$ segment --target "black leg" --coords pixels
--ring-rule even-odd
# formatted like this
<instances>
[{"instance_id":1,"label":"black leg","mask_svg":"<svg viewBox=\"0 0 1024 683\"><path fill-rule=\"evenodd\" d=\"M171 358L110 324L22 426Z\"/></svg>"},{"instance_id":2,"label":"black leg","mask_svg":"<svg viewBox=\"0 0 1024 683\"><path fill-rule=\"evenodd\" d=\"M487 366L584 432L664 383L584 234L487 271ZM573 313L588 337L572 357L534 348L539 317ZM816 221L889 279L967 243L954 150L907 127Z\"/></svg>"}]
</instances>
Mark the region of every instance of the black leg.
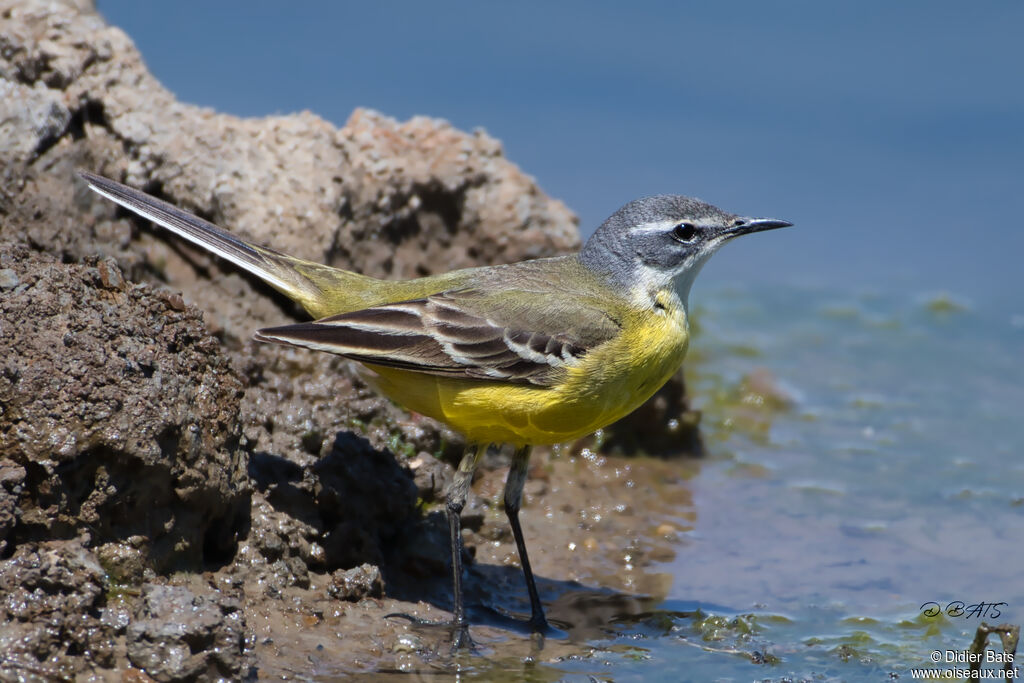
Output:
<instances>
[{"instance_id":1,"label":"black leg","mask_svg":"<svg viewBox=\"0 0 1024 683\"><path fill-rule=\"evenodd\" d=\"M527 476L531 446L522 446L515 451L504 490L504 499L505 511L512 529L526 582L531 605L530 627L536 632L545 633L549 628L539 596L530 564L524 539L518 516L521 506L523 489Z\"/></svg>"},{"instance_id":2,"label":"black leg","mask_svg":"<svg viewBox=\"0 0 1024 683\"><path fill-rule=\"evenodd\" d=\"M472 478L480 458L487 449L487 445L469 444L446 494L446 508L450 534L450 544L453 586L453 627L458 630L454 633L454 647L473 646L469 635L462 590L462 550L461 521L460 516L465 504Z\"/></svg>"},{"instance_id":3,"label":"black leg","mask_svg":"<svg viewBox=\"0 0 1024 683\"><path fill-rule=\"evenodd\" d=\"M462 584L462 544L460 515L464 507L473 475L480 458L486 450L486 445L469 444L446 493L446 510L450 534L450 544L453 585L453 619L449 622L431 622L403 613L391 613L385 617L401 617L420 627L445 628L451 632L453 651L464 647L473 648L474 644L470 637L463 599Z\"/></svg>"}]
</instances>

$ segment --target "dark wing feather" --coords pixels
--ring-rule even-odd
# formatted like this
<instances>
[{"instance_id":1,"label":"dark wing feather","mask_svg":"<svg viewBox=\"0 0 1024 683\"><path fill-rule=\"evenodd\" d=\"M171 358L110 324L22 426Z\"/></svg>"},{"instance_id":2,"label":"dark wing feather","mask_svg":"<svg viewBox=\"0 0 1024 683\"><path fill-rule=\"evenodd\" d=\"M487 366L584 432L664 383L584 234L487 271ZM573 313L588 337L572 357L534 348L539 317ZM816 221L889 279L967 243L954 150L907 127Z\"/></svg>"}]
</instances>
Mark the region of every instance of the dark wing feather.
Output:
<instances>
[{"instance_id":1,"label":"dark wing feather","mask_svg":"<svg viewBox=\"0 0 1024 683\"><path fill-rule=\"evenodd\" d=\"M619 325L597 307L565 293L517 291L486 292L471 289L438 293L421 299L382 305L329 317L313 322L261 330L256 334L259 340L297 345L338 354L363 362L433 374L549 386L557 381L567 368L577 364L586 353L619 333Z\"/></svg>"}]
</instances>

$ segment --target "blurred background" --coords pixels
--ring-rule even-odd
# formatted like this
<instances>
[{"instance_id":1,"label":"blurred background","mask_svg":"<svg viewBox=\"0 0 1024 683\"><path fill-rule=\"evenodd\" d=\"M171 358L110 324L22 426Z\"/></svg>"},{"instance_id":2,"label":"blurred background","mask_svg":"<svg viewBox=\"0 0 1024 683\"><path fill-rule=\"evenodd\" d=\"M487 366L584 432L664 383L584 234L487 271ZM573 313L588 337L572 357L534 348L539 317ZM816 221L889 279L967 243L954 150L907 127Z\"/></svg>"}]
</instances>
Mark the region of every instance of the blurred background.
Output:
<instances>
[{"instance_id":1,"label":"blurred background","mask_svg":"<svg viewBox=\"0 0 1024 683\"><path fill-rule=\"evenodd\" d=\"M698 286L741 279L942 291L981 305L992 300L1016 307L1024 281L1019 255L1024 251L1024 111L1019 32L1024 23L1024 3L1000 1L979 6L954 0L900 3L871 0L854 3L728 1L700 3L657 2L375 3L176 2L173 6L129 0L98 0L99 11L134 38L152 72L181 100L248 117L309 109L341 127L357 105L404 119L419 114L446 119L465 131L481 126L504 143L507 155L579 214L584 237L621 204L640 195L668 192L694 195L735 212L789 219L799 228L733 244L703 274Z\"/></svg>"},{"instance_id":2,"label":"blurred background","mask_svg":"<svg viewBox=\"0 0 1024 683\"><path fill-rule=\"evenodd\" d=\"M666 192L694 195L734 212L793 220L797 227L738 240L706 266L691 295L700 325L687 365L689 391L701 412L708 458L677 463L687 482L659 493L679 509L673 555L636 571L666 575L661 620L623 625L596 646L617 680L649 680L687 670L694 680L748 680L773 675L819 680L880 680L909 666L928 666L930 650L967 648L978 620L921 616L924 602L1002 602L1000 622L1024 623L1024 435L1019 414L1024 401L1024 94L1020 45L1024 2L823 2L812 0L706 2L299 3L99 0L99 11L134 38L151 70L179 99L245 117L310 110L341 127L355 107L369 107L403 120L417 114L445 118L461 129L484 128L504 143L506 155L579 214L584 238L617 207L638 196ZM723 657L678 644L718 641ZM780 660L735 657L730 649L776 653ZM563 662L553 677L591 670ZM703 622L680 616L699 606Z\"/></svg>"}]
</instances>

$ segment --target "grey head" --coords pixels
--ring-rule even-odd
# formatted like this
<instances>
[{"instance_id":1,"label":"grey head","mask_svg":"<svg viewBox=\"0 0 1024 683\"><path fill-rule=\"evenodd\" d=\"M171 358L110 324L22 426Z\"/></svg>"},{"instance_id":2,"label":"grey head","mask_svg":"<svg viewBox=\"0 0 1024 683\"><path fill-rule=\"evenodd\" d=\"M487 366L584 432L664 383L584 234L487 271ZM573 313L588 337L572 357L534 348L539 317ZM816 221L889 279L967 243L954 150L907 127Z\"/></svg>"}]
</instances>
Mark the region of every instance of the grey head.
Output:
<instances>
[{"instance_id":1,"label":"grey head","mask_svg":"<svg viewBox=\"0 0 1024 683\"><path fill-rule=\"evenodd\" d=\"M685 306L693 280L706 260L726 242L738 236L793 225L787 221L764 218L752 218L729 213L699 200L679 195L656 195L635 200L625 205L609 217L593 234L579 254L580 262L591 271L609 280L612 286L641 295L651 296L657 291L672 286Z\"/></svg>"}]
</instances>

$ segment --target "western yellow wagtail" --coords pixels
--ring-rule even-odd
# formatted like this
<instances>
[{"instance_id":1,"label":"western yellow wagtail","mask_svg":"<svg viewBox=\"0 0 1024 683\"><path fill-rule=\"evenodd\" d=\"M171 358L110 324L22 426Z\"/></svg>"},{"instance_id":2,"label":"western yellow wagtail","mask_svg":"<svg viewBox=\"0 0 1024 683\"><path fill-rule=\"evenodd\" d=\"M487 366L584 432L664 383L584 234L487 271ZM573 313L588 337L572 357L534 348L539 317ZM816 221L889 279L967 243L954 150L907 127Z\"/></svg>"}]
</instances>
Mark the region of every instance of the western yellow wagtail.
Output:
<instances>
[{"instance_id":1,"label":"western yellow wagtail","mask_svg":"<svg viewBox=\"0 0 1024 683\"><path fill-rule=\"evenodd\" d=\"M255 339L336 353L372 368L379 391L410 409L443 422L465 435L468 446L446 495L453 575L453 626L457 645L469 639L463 600L460 516L477 462L490 444L513 444L515 450L504 492L504 504L520 557L531 605L530 627L541 632L549 629L532 573L518 516L532 445L562 443L587 435L630 413L662 386L679 369L688 345L687 298L695 277L708 258L725 242L737 236L792 225L782 220L740 217L695 199L672 194L633 200L606 219L578 254L495 266L471 268L405 281L385 281L299 259L243 241L213 224L130 187L84 171L80 174L97 193L251 272L304 307L315 321L259 330Z\"/></svg>"}]
</instances>

